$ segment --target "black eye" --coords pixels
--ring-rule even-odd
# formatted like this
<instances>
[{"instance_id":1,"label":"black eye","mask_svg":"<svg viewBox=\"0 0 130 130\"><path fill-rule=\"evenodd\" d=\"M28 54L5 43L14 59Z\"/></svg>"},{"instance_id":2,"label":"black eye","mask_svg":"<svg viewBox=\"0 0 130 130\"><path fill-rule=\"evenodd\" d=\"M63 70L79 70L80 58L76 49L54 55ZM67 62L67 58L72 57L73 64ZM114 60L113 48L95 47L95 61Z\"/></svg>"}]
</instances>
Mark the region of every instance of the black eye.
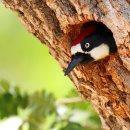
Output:
<instances>
[{"instance_id":1,"label":"black eye","mask_svg":"<svg viewBox=\"0 0 130 130\"><path fill-rule=\"evenodd\" d=\"M89 48L90 46L90 44L89 43L85 43L85 48Z\"/></svg>"}]
</instances>

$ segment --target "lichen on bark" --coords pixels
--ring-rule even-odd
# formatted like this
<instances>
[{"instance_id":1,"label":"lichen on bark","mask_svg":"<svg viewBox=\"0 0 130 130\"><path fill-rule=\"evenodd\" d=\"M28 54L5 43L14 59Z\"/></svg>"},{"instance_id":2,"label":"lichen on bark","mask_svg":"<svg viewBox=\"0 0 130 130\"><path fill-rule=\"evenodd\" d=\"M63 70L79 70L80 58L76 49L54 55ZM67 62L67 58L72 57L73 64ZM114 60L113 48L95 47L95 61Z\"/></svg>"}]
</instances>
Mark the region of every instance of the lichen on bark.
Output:
<instances>
[{"instance_id":1,"label":"lichen on bark","mask_svg":"<svg viewBox=\"0 0 130 130\"><path fill-rule=\"evenodd\" d=\"M110 56L100 61L87 65L80 65L73 70L69 76L74 84L75 84L76 88L81 95L92 103L94 107L99 114L102 122L102 128L108 130L130 130L130 57L130 18L130 2L127 0L2 0L6 7L7 7L18 13L21 20L29 32L33 33L41 42L46 44L48 47L52 56L55 57L64 70L70 60L70 44L78 34L81 27L85 22L93 20L104 23L113 33L118 49L117 53L113 54Z\"/></svg>"}]
</instances>

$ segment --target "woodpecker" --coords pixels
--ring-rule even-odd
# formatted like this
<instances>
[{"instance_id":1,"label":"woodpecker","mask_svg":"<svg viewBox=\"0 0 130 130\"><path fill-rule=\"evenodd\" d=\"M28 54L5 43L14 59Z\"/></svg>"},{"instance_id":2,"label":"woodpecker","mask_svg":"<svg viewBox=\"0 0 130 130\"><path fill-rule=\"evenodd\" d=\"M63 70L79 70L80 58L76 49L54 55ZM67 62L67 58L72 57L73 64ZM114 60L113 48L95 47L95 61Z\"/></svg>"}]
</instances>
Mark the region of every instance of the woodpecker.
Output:
<instances>
[{"instance_id":1,"label":"woodpecker","mask_svg":"<svg viewBox=\"0 0 130 130\"><path fill-rule=\"evenodd\" d=\"M96 61L97 61L104 58L108 56L112 53L116 52L117 48L115 42L112 32L103 24L99 22L90 22L86 24L85 23L85 28L78 36L73 42L71 48L71 55L72 53L71 61L68 66L65 72L65 75L68 75L70 71L72 71L78 64L83 63L90 63Z\"/></svg>"}]
</instances>

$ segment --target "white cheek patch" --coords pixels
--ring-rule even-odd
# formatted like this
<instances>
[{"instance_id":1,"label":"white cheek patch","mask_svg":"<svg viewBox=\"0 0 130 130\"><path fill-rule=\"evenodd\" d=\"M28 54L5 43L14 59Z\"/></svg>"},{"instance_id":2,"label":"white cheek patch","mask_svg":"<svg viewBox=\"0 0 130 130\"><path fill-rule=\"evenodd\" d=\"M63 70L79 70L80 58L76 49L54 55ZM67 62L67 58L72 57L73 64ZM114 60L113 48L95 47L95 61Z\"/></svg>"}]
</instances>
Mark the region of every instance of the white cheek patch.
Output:
<instances>
[{"instance_id":1,"label":"white cheek patch","mask_svg":"<svg viewBox=\"0 0 130 130\"><path fill-rule=\"evenodd\" d=\"M89 52L89 53L93 59L94 58L96 60L98 60L104 58L109 55L109 47L105 44L101 44L100 46L96 47Z\"/></svg>"},{"instance_id":2,"label":"white cheek patch","mask_svg":"<svg viewBox=\"0 0 130 130\"><path fill-rule=\"evenodd\" d=\"M80 43L76 45L71 47L71 54L74 55L79 52L80 53L90 54L93 59L98 60L105 58L107 56L109 56L109 47L105 44L101 44L101 45L96 47L90 51L88 52L86 51L85 53L82 49Z\"/></svg>"},{"instance_id":3,"label":"white cheek patch","mask_svg":"<svg viewBox=\"0 0 130 130\"><path fill-rule=\"evenodd\" d=\"M80 53L84 53L84 52L81 47L80 43L76 45L71 47L71 54L73 55L79 52Z\"/></svg>"}]
</instances>

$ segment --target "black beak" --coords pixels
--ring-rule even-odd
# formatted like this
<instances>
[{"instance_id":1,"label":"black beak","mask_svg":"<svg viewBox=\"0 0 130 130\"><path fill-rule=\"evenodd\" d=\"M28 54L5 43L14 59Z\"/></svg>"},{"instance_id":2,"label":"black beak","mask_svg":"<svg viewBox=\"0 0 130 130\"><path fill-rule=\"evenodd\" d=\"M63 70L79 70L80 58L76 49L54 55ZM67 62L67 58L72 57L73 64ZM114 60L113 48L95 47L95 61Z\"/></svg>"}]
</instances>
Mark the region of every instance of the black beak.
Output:
<instances>
[{"instance_id":1,"label":"black beak","mask_svg":"<svg viewBox=\"0 0 130 130\"><path fill-rule=\"evenodd\" d=\"M79 63L83 62L84 58L84 56L83 55L85 54L78 55L78 54L74 55L73 54L71 61L66 70L64 75L66 75L64 76L69 75L67 74L71 72L69 71L72 71Z\"/></svg>"},{"instance_id":2,"label":"black beak","mask_svg":"<svg viewBox=\"0 0 130 130\"><path fill-rule=\"evenodd\" d=\"M94 59L89 55L91 54L76 53L78 54L73 55L71 61L66 70L64 75L66 76L67 75L79 64L82 63L90 63L94 61Z\"/></svg>"}]
</instances>

